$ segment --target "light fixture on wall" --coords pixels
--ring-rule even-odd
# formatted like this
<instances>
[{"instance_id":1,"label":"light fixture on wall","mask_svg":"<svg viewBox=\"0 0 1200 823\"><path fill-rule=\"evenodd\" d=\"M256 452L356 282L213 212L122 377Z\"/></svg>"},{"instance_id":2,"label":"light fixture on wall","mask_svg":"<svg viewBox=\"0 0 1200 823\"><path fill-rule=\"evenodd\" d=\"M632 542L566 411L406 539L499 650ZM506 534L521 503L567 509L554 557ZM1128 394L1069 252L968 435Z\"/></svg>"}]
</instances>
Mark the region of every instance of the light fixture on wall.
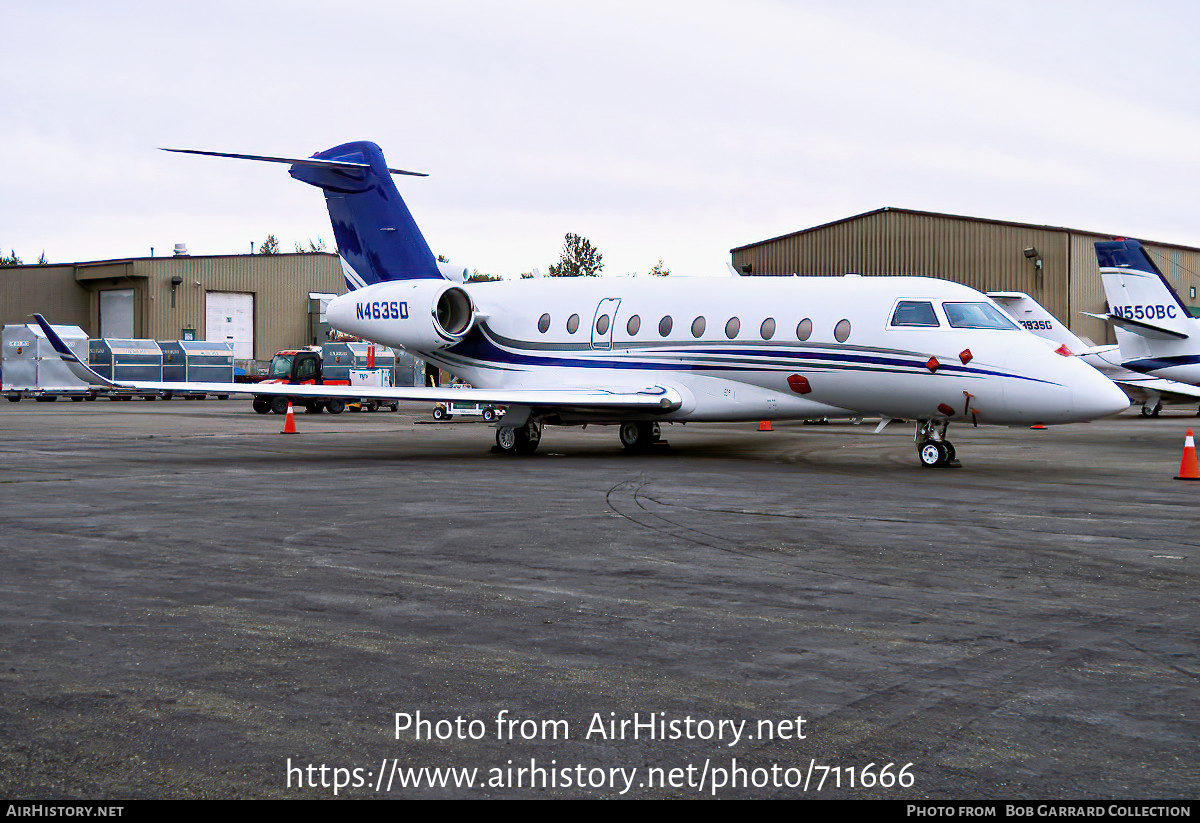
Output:
<instances>
[{"instance_id":1,"label":"light fixture on wall","mask_svg":"<svg viewBox=\"0 0 1200 823\"><path fill-rule=\"evenodd\" d=\"M1039 251L1036 247L1026 247L1023 251L1024 257L1034 261L1037 286L1040 288L1043 284L1043 260Z\"/></svg>"},{"instance_id":2,"label":"light fixture on wall","mask_svg":"<svg viewBox=\"0 0 1200 823\"><path fill-rule=\"evenodd\" d=\"M183 277L177 274L172 276L170 281L171 285L171 306L173 309L176 305L176 292L177 288L183 281Z\"/></svg>"}]
</instances>

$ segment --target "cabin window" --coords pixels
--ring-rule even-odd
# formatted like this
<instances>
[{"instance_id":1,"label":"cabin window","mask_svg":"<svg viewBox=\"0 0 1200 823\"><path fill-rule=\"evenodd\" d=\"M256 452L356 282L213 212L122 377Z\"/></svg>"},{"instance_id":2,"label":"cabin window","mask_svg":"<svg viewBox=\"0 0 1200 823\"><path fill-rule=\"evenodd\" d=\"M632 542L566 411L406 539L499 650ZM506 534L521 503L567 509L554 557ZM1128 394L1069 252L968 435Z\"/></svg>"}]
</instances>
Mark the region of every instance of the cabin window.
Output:
<instances>
[{"instance_id":1,"label":"cabin window","mask_svg":"<svg viewBox=\"0 0 1200 823\"><path fill-rule=\"evenodd\" d=\"M765 340L769 340L774 336L776 329L776 321L772 318L767 318L762 322L760 329L760 336Z\"/></svg>"},{"instance_id":2,"label":"cabin window","mask_svg":"<svg viewBox=\"0 0 1200 823\"><path fill-rule=\"evenodd\" d=\"M671 316L664 316L660 321L658 329L660 336L665 337L671 333L673 326L673 321Z\"/></svg>"},{"instance_id":3,"label":"cabin window","mask_svg":"<svg viewBox=\"0 0 1200 823\"><path fill-rule=\"evenodd\" d=\"M631 316L627 322L627 333L631 336L636 335L640 329L640 317L636 314Z\"/></svg>"},{"instance_id":4,"label":"cabin window","mask_svg":"<svg viewBox=\"0 0 1200 823\"><path fill-rule=\"evenodd\" d=\"M548 331L551 321L550 313L545 313L539 318L538 327L539 332L544 333Z\"/></svg>"},{"instance_id":5,"label":"cabin window","mask_svg":"<svg viewBox=\"0 0 1200 823\"><path fill-rule=\"evenodd\" d=\"M704 334L706 323L704 316L697 316L694 320L691 326L691 332L695 338L699 338Z\"/></svg>"},{"instance_id":6,"label":"cabin window","mask_svg":"<svg viewBox=\"0 0 1200 823\"><path fill-rule=\"evenodd\" d=\"M891 321L891 326L926 327L939 327L940 324L930 301L900 301L896 306Z\"/></svg>"},{"instance_id":7,"label":"cabin window","mask_svg":"<svg viewBox=\"0 0 1200 823\"><path fill-rule=\"evenodd\" d=\"M798 323L796 330L796 335L799 340L806 341L811 337L813 325L811 319L805 318Z\"/></svg>"},{"instance_id":8,"label":"cabin window","mask_svg":"<svg viewBox=\"0 0 1200 823\"><path fill-rule=\"evenodd\" d=\"M578 330L580 323L580 318L578 314L572 314L568 319L566 326L568 333L575 334Z\"/></svg>"},{"instance_id":9,"label":"cabin window","mask_svg":"<svg viewBox=\"0 0 1200 823\"><path fill-rule=\"evenodd\" d=\"M944 302L942 305L950 325L955 328L989 329L1006 330L1018 328L1004 313L991 304L982 302Z\"/></svg>"},{"instance_id":10,"label":"cabin window","mask_svg":"<svg viewBox=\"0 0 1200 823\"><path fill-rule=\"evenodd\" d=\"M610 319L608 315L604 314L599 317L596 322L596 332L600 335L605 335L608 331L610 324Z\"/></svg>"},{"instance_id":11,"label":"cabin window","mask_svg":"<svg viewBox=\"0 0 1200 823\"><path fill-rule=\"evenodd\" d=\"M834 329L834 337L839 342L845 342L848 338L851 332L851 322L847 319L841 319L836 325Z\"/></svg>"},{"instance_id":12,"label":"cabin window","mask_svg":"<svg viewBox=\"0 0 1200 823\"><path fill-rule=\"evenodd\" d=\"M734 317L729 319L725 327L725 333L728 339L735 339L740 331L740 318Z\"/></svg>"}]
</instances>

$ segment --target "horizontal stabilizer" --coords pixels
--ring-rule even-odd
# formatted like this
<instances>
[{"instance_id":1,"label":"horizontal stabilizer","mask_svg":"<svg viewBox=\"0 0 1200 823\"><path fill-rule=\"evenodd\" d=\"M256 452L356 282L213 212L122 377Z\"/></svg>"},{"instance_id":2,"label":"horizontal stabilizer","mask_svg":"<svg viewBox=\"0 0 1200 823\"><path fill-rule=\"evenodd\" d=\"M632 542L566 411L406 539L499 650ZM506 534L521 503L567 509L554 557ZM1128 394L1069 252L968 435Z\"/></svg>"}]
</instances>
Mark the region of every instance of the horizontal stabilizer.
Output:
<instances>
[{"instance_id":1,"label":"horizontal stabilizer","mask_svg":"<svg viewBox=\"0 0 1200 823\"><path fill-rule=\"evenodd\" d=\"M326 160L314 158L291 158L220 152L188 149L162 148L163 151L229 158L242 159L306 166L317 168L349 170L363 170L371 168L368 163L336 160ZM425 178L428 174L392 168L387 168L390 173L397 175L420 176Z\"/></svg>"},{"instance_id":2,"label":"horizontal stabilizer","mask_svg":"<svg viewBox=\"0 0 1200 823\"><path fill-rule=\"evenodd\" d=\"M1112 314L1099 314L1087 312L1083 312L1085 315L1104 320L1117 327L1150 339L1163 340L1170 340L1189 339L1188 334L1159 326L1144 321Z\"/></svg>"}]
</instances>

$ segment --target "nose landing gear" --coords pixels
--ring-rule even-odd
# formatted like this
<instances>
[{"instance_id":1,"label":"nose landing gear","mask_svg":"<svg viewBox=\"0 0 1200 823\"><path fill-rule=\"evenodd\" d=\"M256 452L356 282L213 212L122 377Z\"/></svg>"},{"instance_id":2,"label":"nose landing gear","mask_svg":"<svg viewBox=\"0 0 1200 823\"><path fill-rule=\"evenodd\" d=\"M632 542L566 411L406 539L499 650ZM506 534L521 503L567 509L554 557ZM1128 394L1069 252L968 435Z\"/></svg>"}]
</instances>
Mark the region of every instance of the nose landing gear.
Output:
<instances>
[{"instance_id":1,"label":"nose landing gear","mask_svg":"<svg viewBox=\"0 0 1200 823\"><path fill-rule=\"evenodd\" d=\"M919 460L922 468L958 468L962 465L956 458L955 447L945 437L950 421L918 420L915 438Z\"/></svg>"}]
</instances>

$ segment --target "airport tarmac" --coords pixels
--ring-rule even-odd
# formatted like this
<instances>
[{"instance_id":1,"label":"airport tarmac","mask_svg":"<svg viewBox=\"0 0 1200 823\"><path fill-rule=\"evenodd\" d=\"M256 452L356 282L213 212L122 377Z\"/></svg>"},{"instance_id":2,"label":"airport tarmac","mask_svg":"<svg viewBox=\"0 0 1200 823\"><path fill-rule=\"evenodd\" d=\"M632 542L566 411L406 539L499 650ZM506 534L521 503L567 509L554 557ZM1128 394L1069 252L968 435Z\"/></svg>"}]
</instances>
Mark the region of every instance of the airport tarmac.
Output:
<instances>
[{"instance_id":1,"label":"airport tarmac","mask_svg":"<svg viewBox=\"0 0 1200 823\"><path fill-rule=\"evenodd\" d=\"M0 796L12 798L303 797L348 797L828 797L962 799L1196 798L1200 723L1197 585L1200 484L1175 481L1185 430L1200 421L1183 410L1045 430L951 427L962 470L920 469L908 425L874 436L867 425L693 425L664 428L670 448L648 456L623 453L614 428L548 429L535 457L490 454L493 431L481 422L432 423L426 408L390 413L298 416L299 434L279 435L282 418L253 414L247 400L138 402L0 404L0 546ZM477 769L468 787L397 786L423 768Z\"/></svg>"}]
</instances>

